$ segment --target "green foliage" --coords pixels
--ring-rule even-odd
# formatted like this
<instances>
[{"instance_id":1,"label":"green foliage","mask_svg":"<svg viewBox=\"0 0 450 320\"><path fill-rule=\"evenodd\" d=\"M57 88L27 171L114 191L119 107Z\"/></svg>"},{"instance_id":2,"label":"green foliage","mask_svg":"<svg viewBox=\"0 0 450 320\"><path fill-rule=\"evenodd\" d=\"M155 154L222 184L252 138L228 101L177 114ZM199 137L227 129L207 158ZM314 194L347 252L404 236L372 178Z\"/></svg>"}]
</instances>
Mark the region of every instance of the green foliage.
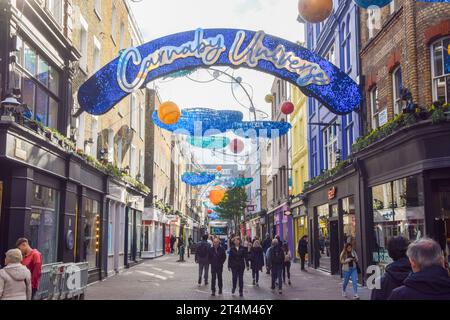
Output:
<instances>
[{"instance_id":1,"label":"green foliage","mask_svg":"<svg viewBox=\"0 0 450 320\"><path fill-rule=\"evenodd\" d=\"M348 159L338 163L335 167L329 170L324 172L320 175L304 183L304 188L305 190L310 188L318 183L327 179L341 172L353 163L353 159Z\"/></svg>"},{"instance_id":2,"label":"green foliage","mask_svg":"<svg viewBox=\"0 0 450 320\"><path fill-rule=\"evenodd\" d=\"M215 209L221 219L230 220L234 221L236 226L238 225L240 217L244 214L247 203L247 194L244 187L239 187L227 190L223 199Z\"/></svg>"}]
</instances>

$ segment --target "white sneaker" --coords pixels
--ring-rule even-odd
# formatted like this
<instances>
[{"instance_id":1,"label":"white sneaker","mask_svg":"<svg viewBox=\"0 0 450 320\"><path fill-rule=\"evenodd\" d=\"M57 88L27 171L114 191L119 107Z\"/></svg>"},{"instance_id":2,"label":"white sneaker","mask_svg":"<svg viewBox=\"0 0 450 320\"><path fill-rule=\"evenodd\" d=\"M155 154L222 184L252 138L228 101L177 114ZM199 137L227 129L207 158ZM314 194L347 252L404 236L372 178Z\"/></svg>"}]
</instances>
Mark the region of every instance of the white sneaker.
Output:
<instances>
[{"instance_id":1,"label":"white sneaker","mask_svg":"<svg viewBox=\"0 0 450 320\"><path fill-rule=\"evenodd\" d=\"M357 295L359 294L355 294L353 298L356 300L359 300L361 298Z\"/></svg>"},{"instance_id":2,"label":"white sneaker","mask_svg":"<svg viewBox=\"0 0 450 320\"><path fill-rule=\"evenodd\" d=\"M346 297L346 292L344 291L341 292L342 297Z\"/></svg>"}]
</instances>

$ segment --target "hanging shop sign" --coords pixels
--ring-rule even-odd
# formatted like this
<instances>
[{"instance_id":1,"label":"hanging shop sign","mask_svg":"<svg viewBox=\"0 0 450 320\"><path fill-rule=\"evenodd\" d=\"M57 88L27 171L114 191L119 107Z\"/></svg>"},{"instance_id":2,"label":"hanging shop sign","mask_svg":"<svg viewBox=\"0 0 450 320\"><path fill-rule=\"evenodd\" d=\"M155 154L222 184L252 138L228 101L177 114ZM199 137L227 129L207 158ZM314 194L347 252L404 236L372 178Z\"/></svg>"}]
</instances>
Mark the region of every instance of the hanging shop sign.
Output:
<instances>
[{"instance_id":1,"label":"hanging shop sign","mask_svg":"<svg viewBox=\"0 0 450 320\"><path fill-rule=\"evenodd\" d=\"M131 47L122 51L120 56L103 67L81 86L78 93L78 99L81 109L91 114L102 115L135 90L142 88L149 82L183 70L190 70L202 67L216 66L246 67L270 74L296 85L305 94L315 98L336 114L346 114L357 109L361 100L361 96L358 85L344 72L315 53L295 43L266 34L262 31L254 31L234 29L199 29L162 37L137 47Z\"/></svg>"}]
</instances>

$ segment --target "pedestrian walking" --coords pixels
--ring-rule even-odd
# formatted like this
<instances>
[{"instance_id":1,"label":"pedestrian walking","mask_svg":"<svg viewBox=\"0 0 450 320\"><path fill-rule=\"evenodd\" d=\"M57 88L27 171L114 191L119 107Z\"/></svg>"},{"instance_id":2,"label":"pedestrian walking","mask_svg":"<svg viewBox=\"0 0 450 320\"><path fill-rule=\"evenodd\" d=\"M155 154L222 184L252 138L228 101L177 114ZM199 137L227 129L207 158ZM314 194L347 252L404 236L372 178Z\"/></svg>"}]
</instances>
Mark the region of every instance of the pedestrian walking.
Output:
<instances>
[{"instance_id":1,"label":"pedestrian walking","mask_svg":"<svg viewBox=\"0 0 450 320\"><path fill-rule=\"evenodd\" d=\"M21 264L23 257L21 251L18 249L11 249L6 252L5 264L6 266L0 272L0 300L32 300L32 293L31 272L27 267Z\"/></svg>"},{"instance_id":2,"label":"pedestrian walking","mask_svg":"<svg viewBox=\"0 0 450 320\"><path fill-rule=\"evenodd\" d=\"M170 248L172 255L174 252L174 247L176 240L175 234L174 236L172 233L170 240Z\"/></svg>"},{"instance_id":3,"label":"pedestrian walking","mask_svg":"<svg viewBox=\"0 0 450 320\"><path fill-rule=\"evenodd\" d=\"M223 279L222 275L223 271L223 265L226 259L226 254L225 249L221 246L219 237L213 240L213 246L209 250L208 259L209 257L209 263L211 267L211 291L212 291L211 295L215 297L216 287L216 278L217 280L218 290L218 294L221 295L223 288Z\"/></svg>"},{"instance_id":4,"label":"pedestrian walking","mask_svg":"<svg viewBox=\"0 0 450 320\"><path fill-rule=\"evenodd\" d=\"M178 262L184 262L185 246L183 238L180 236L178 239L178 245L177 243L179 258Z\"/></svg>"},{"instance_id":5,"label":"pedestrian walking","mask_svg":"<svg viewBox=\"0 0 450 320\"><path fill-rule=\"evenodd\" d=\"M193 241L192 236L189 236L188 241L187 253L187 257L190 258L190 254L192 249L193 243Z\"/></svg>"},{"instance_id":6,"label":"pedestrian walking","mask_svg":"<svg viewBox=\"0 0 450 320\"><path fill-rule=\"evenodd\" d=\"M445 267L444 257L441 246L434 240L427 238L422 238L410 244L406 253L409 259L411 266L413 272L403 281L403 285L393 290L388 300L450 300L450 278Z\"/></svg>"},{"instance_id":7,"label":"pedestrian walking","mask_svg":"<svg viewBox=\"0 0 450 320\"><path fill-rule=\"evenodd\" d=\"M289 249L288 244L286 241L283 245L283 249L285 257L284 261L283 276L283 281L285 285L286 283L286 275L287 277L289 286L290 284L291 286L290 273L291 263L292 257L291 253Z\"/></svg>"},{"instance_id":8,"label":"pedestrian walking","mask_svg":"<svg viewBox=\"0 0 450 320\"><path fill-rule=\"evenodd\" d=\"M208 235L203 235L202 240L197 246L196 249L195 258L195 262L199 264L199 273L198 284L200 287L202 280L202 274L203 276L205 285L208 285L209 260L209 255L208 257L210 246L207 240L208 240Z\"/></svg>"},{"instance_id":9,"label":"pedestrian walking","mask_svg":"<svg viewBox=\"0 0 450 320\"><path fill-rule=\"evenodd\" d=\"M209 244L211 248L213 245L213 237L214 236L210 235L207 240L207 241Z\"/></svg>"},{"instance_id":10,"label":"pedestrian walking","mask_svg":"<svg viewBox=\"0 0 450 320\"><path fill-rule=\"evenodd\" d=\"M298 251L297 251L300 257L301 263L301 269L302 271L306 271L305 266L306 255L308 251L308 240L307 242L308 237L305 235L299 240L298 245Z\"/></svg>"},{"instance_id":11,"label":"pedestrian walking","mask_svg":"<svg viewBox=\"0 0 450 320\"><path fill-rule=\"evenodd\" d=\"M360 299L357 292L358 288L358 273L357 269L358 257L356 252L353 248L352 243L346 243L340 255L340 262L342 265L342 269L344 277L343 285L342 290L342 296L346 298L346 289L350 279L352 280L353 294L354 299Z\"/></svg>"},{"instance_id":12,"label":"pedestrian walking","mask_svg":"<svg viewBox=\"0 0 450 320\"><path fill-rule=\"evenodd\" d=\"M267 260L267 252L270 247L271 247L271 243L272 241L270 237L269 233L267 233L265 238L262 244L262 247L264 255L265 262L266 268L266 274L270 274L269 265L268 261Z\"/></svg>"},{"instance_id":13,"label":"pedestrian walking","mask_svg":"<svg viewBox=\"0 0 450 320\"><path fill-rule=\"evenodd\" d=\"M249 259L251 264L253 283L253 285L259 286L259 272L262 272L264 265L264 257L263 248L262 248L259 240L255 240L250 250L250 257Z\"/></svg>"},{"instance_id":14,"label":"pedestrian walking","mask_svg":"<svg viewBox=\"0 0 450 320\"><path fill-rule=\"evenodd\" d=\"M25 238L19 238L16 242L16 247L21 251L23 258L20 262L29 269L31 273L32 296L32 300L39 288L41 276L42 262L42 256L40 252L36 249L31 248L27 239Z\"/></svg>"},{"instance_id":15,"label":"pedestrian walking","mask_svg":"<svg viewBox=\"0 0 450 320\"><path fill-rule=\"evenodd\" d=\"M282 275L284 266L285 256L282 247L277 239L272 240L272 246L270 250L269 259L270 257L271 271L271 281L272 279L271 288L274 291L277 283L278 284L279 294L282 294Z\"/></svg>"},{"instance_id":16,"label":"pedestrian walking","mask_svg":"<svg viewBox=\"0 0 450 320\"><path fill-rule=\"evenodd\" d=\"M406 254L409 244L409 240L401 236L391 238L388 242L387 247L389 256L392 258L393 262L386 266L384 275L379 280L380 288L371 290L371 300L387 300L391 294L393 290L402 285L404 281L412 271L410 262Z\"/></svg>"},{"instance_id":17,"label":"pedestrian walking","mask_svg":"<svg viewBox=\"0 0 450 320\"><path fill-rule=\"evenodd\" d=\"M241 240L239 237L235 237L233 242L233 246L230 248L230 252L228 260L228 268L232 273L232 294L234 294L236 290L238 281L239 283L239 296L242 297L243 295L243 276L246 266L249 270L248 259L248 249L241 245Z\"/></svg>"}]
</instances>

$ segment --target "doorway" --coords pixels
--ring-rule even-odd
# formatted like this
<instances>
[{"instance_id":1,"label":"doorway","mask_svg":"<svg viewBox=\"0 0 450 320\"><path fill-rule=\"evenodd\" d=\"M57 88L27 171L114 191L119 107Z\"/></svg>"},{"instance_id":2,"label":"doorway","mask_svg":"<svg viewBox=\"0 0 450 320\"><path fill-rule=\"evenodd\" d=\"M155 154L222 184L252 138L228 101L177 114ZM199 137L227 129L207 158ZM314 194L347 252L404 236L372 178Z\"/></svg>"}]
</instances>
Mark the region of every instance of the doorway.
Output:
<instances>
[{"instance_id":1,"label":"doorway","mask_svg":"<svg viewBox=\"0 0 450 320\"><path fill-rule=\"evenodd\" d=\"M330 220L330 243L329 247L330 255L330 266L331 274L337 274L340 272L339 251L340 250L339 245L339 223L338 219L332 219L334 220Z\"/></svg>"},{"instance_id":2,"label":"doorway","mask_svg":"<svg viewBox=\"0 0 450 320\"><path fill-rule=\"evenodd\" d=\"M438 180L434 182L433 195L433 211L437 213L434 220L434 237L437 242L441 245L442 250L446 253L446 257L449 262L450 238L450 180Z\"/></svg>"}]
</instances>

